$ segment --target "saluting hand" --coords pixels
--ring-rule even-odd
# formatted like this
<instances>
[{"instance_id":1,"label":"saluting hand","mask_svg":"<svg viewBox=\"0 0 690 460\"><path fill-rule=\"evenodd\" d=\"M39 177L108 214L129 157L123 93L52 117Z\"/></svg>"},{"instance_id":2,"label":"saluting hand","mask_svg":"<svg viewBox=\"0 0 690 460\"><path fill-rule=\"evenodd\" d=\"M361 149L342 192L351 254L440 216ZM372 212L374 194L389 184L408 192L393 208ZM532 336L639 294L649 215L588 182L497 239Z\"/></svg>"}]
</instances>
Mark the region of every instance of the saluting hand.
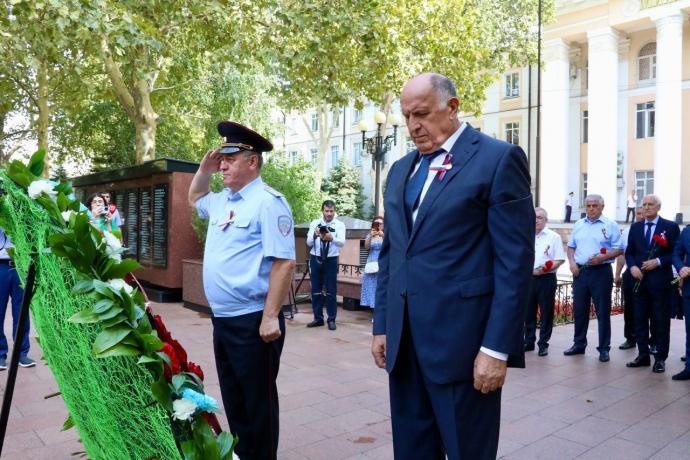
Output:
<instances>
[{"instance_id":1,"label":"saluting hand","mask_svg":"<svg viewBox=\"0 0 690 460\"><path fill-rule=\"evenodd\" d=\"M263 317L261 323L259 332L262 339L266 344L277 339L282 335L279 325L279 321L277 317L273 318Z\"/></svg>"},{"instance_id":2,"label":"saluting hand","mask_svg":"<svg viewBox=\"0 0 690 460\"><path fill-rule=\"evenodd\" d=\"M219 153L220 149L208 150L200 164L199 169L202 173L213 174L218 172L222 169L220 169L222 157Z\"/></svg>"}]
</instances>

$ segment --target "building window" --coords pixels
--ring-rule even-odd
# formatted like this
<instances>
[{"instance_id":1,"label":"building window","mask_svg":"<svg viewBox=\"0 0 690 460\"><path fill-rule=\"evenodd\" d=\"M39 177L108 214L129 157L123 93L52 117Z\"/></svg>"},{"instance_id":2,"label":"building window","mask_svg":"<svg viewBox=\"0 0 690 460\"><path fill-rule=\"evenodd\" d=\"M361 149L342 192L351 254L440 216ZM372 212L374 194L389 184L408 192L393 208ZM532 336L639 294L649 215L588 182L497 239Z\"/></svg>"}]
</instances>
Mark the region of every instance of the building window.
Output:
<instances>
[{"instance_id":1,"label":"building window","mask_svg":"<svg viewBox=\"0 0 690 460\"><path fill-rule=\"evenodd\" d=\"M353 124L355 124L362 120L363 112L362 110L359 110L355 108L353 110Z\"/></svg>"},{"instance_id":2,"label":"building window","mask_svg":"<svg viewBox=\"0 0 690 460\"><path fill-rule=\"evenodd\" d=\"M310 156L311 164L315 166L319 165L318 164L318 150L316 149L310 149Z\"/></svg>"},{"instance_id":3,"label":"building window","mask_svg":"<svg viewBox=\"0 0 690 460\"><path fill-rule=\"evenodd\" d=\"M360 142L358 143L354 143L353 146L354 164L357 168L362 166L362 143Z\"/></svg>"},{"instance_id":4,"label":"building window","mask_svg":"<svg viewBox=\"0 0 690 460\"><path fill-rule=\"evenodd\" d=\"M335 145L331 146L331 166L333 167L337 167L339 162L339 147L338 145Z\"/></svg>"},{"instance_id":5,"label":"building window","mask_svg":"<svg viewBox=\"0 0 690 460\"><path fill-rule=\"evenodd\" d=\"M415 150L416 148L415 144L410 136L405 137L405 153L407 154Z\"/></svg>"},{"instance_id":6,"label":"building window","mask_svg":"<svg viewBox=\"0 0 690 460\"><path fill-rule=\"evenodd\" d=\"M505 124L505 139L506 141L515 145L519 145L519 122L511 122Z\"/></svg>"},{"instance_id":7,"label":"building window","mask_svg":"<svg viewBox=\"0 0 690 460\"><path fill-rule=\"evenodd\" d=\"M655 111L655 102L647 102L645 103L636 104L636 139L640 139L654 137Z\"/></svg>"},{"instance_id":8,"label":"building window","mask_svg":"<svg viewBox=\"0 0 690 460\"><path fill-rule=\"evenodd\" d=\"M638 206L640 205L643 197L649 194L654 194L654 171L649 170L647 171L635 171L635 188L638 199Z\"/></svg>"},{"instance_id":9,"label":"building window","mask_svg":"<svg viewBox=\"0 0 690 460\"><path fill-rule=\"evenodd\" d=\"M290 127L292 135L296 135L297 133L297 119L293 117L290 122Z\"/></svg>"},{"instance_id":10,"label":"building window","mask_svg":"<svg viewBox=\"0 0 690 460\"><path fill-rule=\"evenodd\" d=\"M290 164L295 164L297 161L298 155L298 151L293 151L291 152L290 153Z\"/></svg>"},{"instance_id":11,"label":"building window","mask_svg":"<svg viewBox=\"0 0 690 460\"><path fill-rule=\"evenodd\" d=\"M582 173L581 176L581 206L585 208L585 199L587 196L587 173Z\"/></svg>"},{"instance_id":12,"label":"building window","mask_svg":"<svg viewBox=\"0 0 690 460\"><path fill-rule=\"evenodd\" d=\"M657 46L656 42L650 42L643 46L638 53L637 66L638 64L638 79L640 82L645 81L653 81L656 77L656 62Z\"/></svg>"},{"instance_id":13,"label":"building window","mask_svg":"<svg viewBox=\"0 0 690 460\"><path fill-rule=\"evenodd\" d=\"M585 85L585 87L586 91L588 89L589 77L589 63L587 59L585 66L586 65Z\"/></svg>"},{"instance_id":14,"label":"building window","mask_svg":"<svg viewBox=\"0 0 690 460\"><path fill-rule=\"evenodd\" d=\"M504 98L512 98L519 97L519 74L520 73L517 72L506 75L505 82L505 91Z\"/></svg>"},{"instance_id":15,"label":"building window","mask_svg":"<svg viewBox=\"0 0 690 460\"><path fill-rule=\"evenodd\" d=\"M332 115L332 121L334 128L339 128L340 124L340 115L336 116L336 115L335 111Z\"/></svg>"},{"instance_id":16,"label":"building window","mask_svg":"<svg viewBox=\"0 0 690 460\"><path fill-rule=\"evenodd\" d=\"M588 110L586 110L582 112L582 143L587 145L588 141Z\"/></svg>"},{"instance_id":17,"label":"building window","mask_svg":"<svg viewBox=\"0 0 690 460\"><path fill-rule=\"evenodd\" d=\"M311 115L311 130L315 132L316 131L318 131L318 115L319 114L315 113Z\"/></svg>"}]
</instances>

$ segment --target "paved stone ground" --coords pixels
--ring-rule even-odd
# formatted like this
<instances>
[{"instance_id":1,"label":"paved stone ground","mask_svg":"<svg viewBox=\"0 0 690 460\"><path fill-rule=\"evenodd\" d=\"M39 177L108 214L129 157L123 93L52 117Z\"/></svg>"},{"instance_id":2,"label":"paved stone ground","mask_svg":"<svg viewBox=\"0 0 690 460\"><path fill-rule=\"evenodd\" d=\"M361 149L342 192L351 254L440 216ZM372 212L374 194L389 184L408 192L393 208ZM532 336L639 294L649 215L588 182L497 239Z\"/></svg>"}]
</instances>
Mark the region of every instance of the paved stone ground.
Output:
<instances>
[{"instance_id":1,"label":"paved stone ground","mask_svg":"<svg viewBox=\"0 0 690 460\"><path fill-rule=\"evenodd\" d=\"M549 357L539 358L534 352L528 353L526 369L511 369L504 389L501 438L498 457L508 460L527 459L563 460L568 459L690 459L690 382L672 382L671 375L683 369L679 358L684 350L684 329L681 321L673 321L671 352L665 374L653 374L650 369L627 369L624 364L635 356L635 350L621 351L616 348L622 341L622 315L612 318L614 345L609 363L600 363L593 345L584 356L564 357L561 352L572 344L573 325L554 328ZM300 305L301 311L289 325L278 385L281 401L281 429L279 460L393 459L386 373L374 367L370 352L371 312L340 312L338 329L332 333L325 328L305 329L305 324L311 320L309 305ZM49 459L69 459L71 452L82 450L75 430L59 431L68 413L60 397L43 400L44 395L57 391L56 384L45 362L39 362L38 367L20 370L2 458L10 460ZM154 305L155 312L162 315L171 332L187 349L190 359L202 365L205 372L208 393L220 399L211 346L211 323L208 317L182 308L179 304ZM591 322L589 330L590 345L597 342L596 322ZM40 359L41 353L32 332L32 357ZM2 372L0 377L3 394L7 372ZM10 331L9 319L4 330Z\"/></svg>"}]
</instances>

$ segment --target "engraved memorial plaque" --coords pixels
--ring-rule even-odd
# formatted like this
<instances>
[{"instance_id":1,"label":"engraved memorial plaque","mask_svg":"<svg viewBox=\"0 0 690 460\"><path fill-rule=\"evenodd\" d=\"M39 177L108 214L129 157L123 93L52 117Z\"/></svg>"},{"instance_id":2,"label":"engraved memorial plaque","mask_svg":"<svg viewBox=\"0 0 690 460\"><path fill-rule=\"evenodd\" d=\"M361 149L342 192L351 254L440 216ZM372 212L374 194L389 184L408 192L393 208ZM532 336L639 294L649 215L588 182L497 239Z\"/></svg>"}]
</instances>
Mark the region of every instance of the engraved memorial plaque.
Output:
<instances>
[{"instance_id":1,"label":"engraved memorial plaque","mask_svg":"<svg viewBox=\"0 0 690 460\"><path fill-rule=\"evenodd\" d=\"M126 253L129 259L130 258L138 261L138 207L139 189L129 189L125 191L127 199L126 210L123 214L126 216L126 222L125 226L127 231L126 234L125 246L129 249Z\"/></svg>"},{"instance_id":2,"label":"engraved memorial plaque","mask_svg":"<svg viewBox=\"0 0 690 460\"><path fill-rule=\"evenodd\" d=\"M153 210L152 233L152 254L153 258L152 265L161 268L167 268L167 247L168 225L168 210L169 184L157 184L153 186Z\"/></svg>"},{"instance_id":3,"label":"engraved memorial plaque","mask_svg":"<svg viewBox=\"0 0 690 460\"><path fill-rule=\"evenodd\" d=\"M151 188L140 188L139 225L139 257L138 259L141 264L151 264L151 221L152 217L151 198Z\"/></svg>"}]
</instances>

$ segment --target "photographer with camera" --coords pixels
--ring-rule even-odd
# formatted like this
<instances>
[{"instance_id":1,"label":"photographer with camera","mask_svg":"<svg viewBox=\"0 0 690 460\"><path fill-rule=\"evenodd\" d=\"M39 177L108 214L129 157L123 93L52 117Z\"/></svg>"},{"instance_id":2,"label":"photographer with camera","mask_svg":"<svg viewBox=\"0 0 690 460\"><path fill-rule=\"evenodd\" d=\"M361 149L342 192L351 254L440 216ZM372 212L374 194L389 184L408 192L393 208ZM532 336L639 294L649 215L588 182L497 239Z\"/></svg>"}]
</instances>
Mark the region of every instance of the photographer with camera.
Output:
<instances>
[{"instance_id":1,"label":"photographer with camera","mask_svg":"<svg viewBox=\"0 0 690 460\"><path fill-rule=\"evenodd\" d=\"M314 320L306 326L310 328L324 325L323 306L325 300L327 313L327 321L329 330L336 330L337 303L336 298L339 249L345 245L345 235L346 231L344 223L335 219L335 203L329 199L322 203L322 217L311 222L307 238L307 245L312 248L310 252L311 256L309 263Z\"/></svg>"},{"instance_id":2,"label":"photographer with camera","mask_svg":"<svg viewBox=\"0 0 690 460\"><path fill-rule=\"evenodd\" d=\"M108 231L113 231L117 230L113 216L109 211L106 199L99 193L93 193L87 198L86 205L89 211L88 213L91 223L100 228L101 232Z\"/></svg>"}]
</instances>

